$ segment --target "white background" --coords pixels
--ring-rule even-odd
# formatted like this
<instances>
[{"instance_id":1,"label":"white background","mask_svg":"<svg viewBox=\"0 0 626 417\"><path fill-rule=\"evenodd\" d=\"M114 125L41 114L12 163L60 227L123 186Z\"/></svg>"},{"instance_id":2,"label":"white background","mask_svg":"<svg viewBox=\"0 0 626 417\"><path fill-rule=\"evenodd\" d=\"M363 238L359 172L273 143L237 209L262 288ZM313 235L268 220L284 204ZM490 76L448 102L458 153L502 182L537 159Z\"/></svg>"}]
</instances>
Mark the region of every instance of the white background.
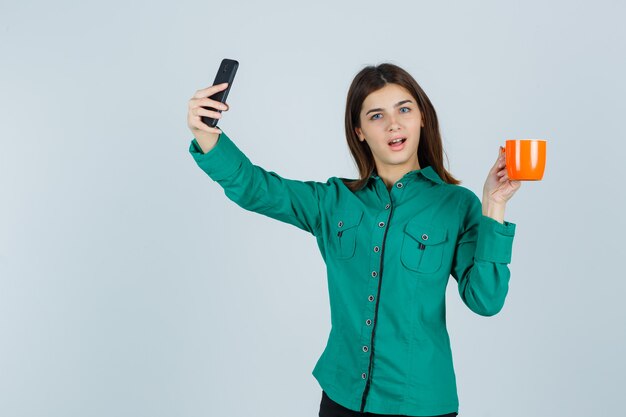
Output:
<instances>
[{"instance_id":1,"label":"white background","mask_svg":"<svg viewBox=\"0 0 626 417\"><path fill-rule=\"evenodd\" d=\"M292 179L326 181L330 176L356 177L357 172L346 143L343 122L348 86L361 67L390 61L408 70L428 94L438 113L450 171L477 195L506 138L547 138L547 170L542 182L525 182L507 206L505 219L516 224L509 295L502 311L492 318L475 315L462 302L452 277L447 292L447 317L455 364L462 417L516 416L608 416L622 413L626 368L624 239L625 59L624 3L616 1L342 2L248 2L235 1L127 2L1 2L0 11L0 416L317 416L321 391L311 372L326 343L330 324L325 268L314 237L290 225L241 209L223 195L223 190L197 167L187 150L192 136L186 125L187 103L196 90L211 85L222 57L241 63L220 125L254 163Z\"/></svg>"}]
</instances>

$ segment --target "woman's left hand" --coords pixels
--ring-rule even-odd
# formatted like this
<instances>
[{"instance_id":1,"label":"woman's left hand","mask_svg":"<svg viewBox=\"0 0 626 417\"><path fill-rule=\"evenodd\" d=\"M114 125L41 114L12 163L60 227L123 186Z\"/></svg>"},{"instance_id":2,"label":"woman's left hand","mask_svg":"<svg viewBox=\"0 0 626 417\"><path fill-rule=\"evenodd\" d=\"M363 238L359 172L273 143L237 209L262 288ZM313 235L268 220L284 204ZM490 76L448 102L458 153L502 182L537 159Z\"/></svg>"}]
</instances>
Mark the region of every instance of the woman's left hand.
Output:
<instances>
[{"instance_id":1,"label":"woman's left hand","mask_svg":"<svg viewBox=\"0 0 626 417\"><path fill-rule=\"evenodd\" d=\"M483 192L483 197L488 199L491 202L504 205L514 194L521 187L521 181L514 180L510 180L506 170L504 149L500 147L499 152L499 156L496 162L490 171L484 185Z\"/></svg>"}]
</instances>

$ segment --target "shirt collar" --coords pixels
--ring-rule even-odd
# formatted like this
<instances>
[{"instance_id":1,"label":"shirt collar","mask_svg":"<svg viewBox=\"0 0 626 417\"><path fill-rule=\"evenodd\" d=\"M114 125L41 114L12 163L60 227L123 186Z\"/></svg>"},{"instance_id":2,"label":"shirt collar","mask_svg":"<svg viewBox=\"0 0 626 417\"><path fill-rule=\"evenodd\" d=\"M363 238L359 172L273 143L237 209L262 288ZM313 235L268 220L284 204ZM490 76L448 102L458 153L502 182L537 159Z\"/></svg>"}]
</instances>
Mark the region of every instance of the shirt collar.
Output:
<instances>
[{"instance_id":1,"label":"shirt collar","mask_svg":"<svg viewBox=\"0 0 626 417\"><path fill-rule=\"evenodd\" d=\"M421 174L422 176L431 181L438 184L445 184L445 183L431 166L426 167L421 169L411 171L405 174L402 178L416 176ZM373 172L369 179L375 179L379 178L375 168Z\"/></svg>"}]
</instances>

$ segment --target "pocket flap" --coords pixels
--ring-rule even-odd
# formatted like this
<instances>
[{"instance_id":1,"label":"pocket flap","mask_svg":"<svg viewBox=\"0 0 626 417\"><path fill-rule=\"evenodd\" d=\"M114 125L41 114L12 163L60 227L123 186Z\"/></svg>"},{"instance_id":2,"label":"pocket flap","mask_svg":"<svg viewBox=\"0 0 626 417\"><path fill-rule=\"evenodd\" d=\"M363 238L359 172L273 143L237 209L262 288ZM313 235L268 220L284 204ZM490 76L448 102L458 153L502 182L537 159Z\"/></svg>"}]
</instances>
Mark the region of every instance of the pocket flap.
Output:
<instances>
[{"instance_id":1,"label":"pocket flap","mask_svg":"<svg viewBox=\"0 0 626 417\"><path fill-rule=\"evenodd\" d=\"M333 215L333 220L334 224L333 226L335 230L345 230L357 226L361 221L363 215L363 211L355 210L342 210L340 211L336 211Z\"/></svg>"},{"instance_id":2,"label":"pocket flap","mask_svg":"<svg viewBox=\"0 0 626 417\"><path fill-rule=\"evenodd\" d=\"M405 228L406 233L408 234L417 241L427 246L437 244L446 241L447 237L447 229L423 224L416 222L410 221Z\"/></svg>"}]
</instances>

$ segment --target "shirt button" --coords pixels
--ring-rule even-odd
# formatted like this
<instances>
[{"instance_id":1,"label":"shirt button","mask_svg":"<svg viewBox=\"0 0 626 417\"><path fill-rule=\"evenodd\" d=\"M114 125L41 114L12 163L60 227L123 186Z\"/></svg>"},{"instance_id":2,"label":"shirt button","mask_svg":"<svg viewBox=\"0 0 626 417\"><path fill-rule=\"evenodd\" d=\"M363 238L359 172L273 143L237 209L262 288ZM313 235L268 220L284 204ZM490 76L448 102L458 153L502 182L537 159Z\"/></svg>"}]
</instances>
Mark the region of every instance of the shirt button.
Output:
<instances>
[{"instance_id":1,"label":"shirt button","mask_svg":"<svg viewBox=\"0 0 626 417\"><path fill-rule=\"evenodd\" d=\"M385 223L383 222L379 222L378 226L380 227L384 227Z\"/></svg>"},{"instance_id":2,"label":"shirt button","mask_svg":"<svg viewBox=\"0 0 626 417\"><path fill-rule=\"evenodd\" d=\"M343 225L343 221L339 221L338 223L338 227L342 227Z\"/></svg>"},{"instance_id":3,"label":"shirt button","mask_svg":"<svg viewBox=\"0 0 626 417\"><path fill-rule=\"evenodd\" d=\"M367 377L366 373L362 373L361 377L363 378L361 379L366 379Z\"/></svg>"},{"instance_id":4,"label":"shirt button","mask_svg":"<svg viewBox=\"0 0 626 417\"><path fill-rule=\"evenodd\" d=\"M402 188L403 186L403 184L402 183L398 183L396 186L398 187L396 188Z\"/></svg>"},{"instance_id":5,"label":"shirt button","mask_svg":"<svg viewBox=\"0 0 626 417\"><path fill-rule=\"evenodd\" d=\"M377 272L376 271L372 271L371 275L373 276L371 277L376 277L377 276Z\"/></svg>"},{"instance_id":6,"label":"shirt button","mask_svg":"<svg viewBox=\"0 0 626 417\"><path fill-rule=\"evenodd\" d=\"M377 246L374 247L374 252L379 252L380 248Z\"/></svg>"},{"instance_id":7,"label":"shirt button","mask_svg":"<svg viewBox=\"0 0 626 417\"><path fill-rule=\"evenodd\" d=\"M422 237L423 240L428 240L428 238L429 238L427 234L423 234Z\"/></svg>"},{"instance_id":8,"label":"shirt button","mask_svg":"<svg viewBox=\"0 0 626 417\"><path fill-rule=\"evenodd\" d=\"M371 319L367 319L366 322L366 323L368 326L371 325L372 322Z\"/></svg>"},{"instance_id":9,"label":"shirt button","mask_svg":"<svg viewBox=\"0 0 626 417\"><path fill-rule=\"evenodd\" d=\"M389 209L390 208L390 204L387 204L385 207L385 209Z\"/></svg>"},{"instance_id":10,"label":"shirt button","mask_svg":"<svg viewBox=\"0 0 626 417\"><path fill-rule=\"evenodd\" d=\"M362 352L367 352L368 351L368 347L367 346L363 346L362 350L364 351Z\"/></svg>"},{"instance_id":11,"label":"shirt button","mask_svg":"<svg viewBox=\"0 0 626 417\"><path fill-rule=\"evenodd\" d=\"M368 299L369 301L373 301L374 300L374 296L373 295L369 295Z\"/></svg>"}]
</instances>

